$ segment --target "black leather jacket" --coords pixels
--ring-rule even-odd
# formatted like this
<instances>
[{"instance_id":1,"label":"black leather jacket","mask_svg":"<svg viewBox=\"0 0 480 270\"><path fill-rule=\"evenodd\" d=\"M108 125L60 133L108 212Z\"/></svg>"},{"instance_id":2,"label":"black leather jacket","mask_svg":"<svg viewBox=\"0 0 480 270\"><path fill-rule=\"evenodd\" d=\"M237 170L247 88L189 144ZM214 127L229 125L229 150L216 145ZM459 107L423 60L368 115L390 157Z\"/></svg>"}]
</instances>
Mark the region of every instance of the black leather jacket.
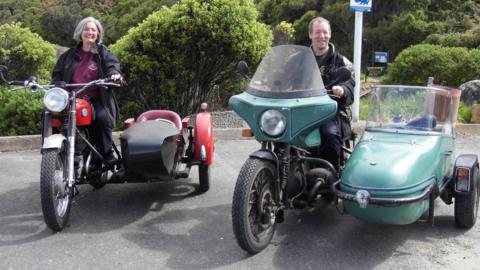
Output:
<instances>
[{"instance_id":1,"label":"black leather jacket","mask_svg":"<svg viewBox=\"0 0 480 270\"><path fill-rule=\"evenodd\" d=\"M80 42L76 47L72 47L60 56L52 72L52 82L63 81L67 83L71 82L72 77L76 66L80 61L80 57L78 53L82 45ZM109 50L109 48L102 44L97 44L91 49L99 68L99 77L102 78L110 77L114 73L120 73L120 62L116 56ZM112 118L113 124L115 124L116 120L120 118L118 104L112 88L99 89L102 104L106 108Z\"/></svg>"},{"instance_id":2,"label":"black leather jacket","mask_svg":"<svg viewBox=\"0 0 480 270\"><path fill-rule=\"evenodd\" d=\"M337 126L339 126L341 130L341 137L349 136L351 130L350 125L351 116L348 107L353 103L354 99L354 89L355 85L353 65L348 59L341 54L335 50L334 44L329 44L329 50L322 63L318 63L318 58L317 63L319 66L323 81L324 85L328 85L332 82L333 78L330 77L333 71L340 67L346 66L350 70L352 74L349 80L336 84L341 86L344 90L344 95L340 98L333 98L338 104L337 116L335 120L337 121Z\"/></svg>"}]
</instances>

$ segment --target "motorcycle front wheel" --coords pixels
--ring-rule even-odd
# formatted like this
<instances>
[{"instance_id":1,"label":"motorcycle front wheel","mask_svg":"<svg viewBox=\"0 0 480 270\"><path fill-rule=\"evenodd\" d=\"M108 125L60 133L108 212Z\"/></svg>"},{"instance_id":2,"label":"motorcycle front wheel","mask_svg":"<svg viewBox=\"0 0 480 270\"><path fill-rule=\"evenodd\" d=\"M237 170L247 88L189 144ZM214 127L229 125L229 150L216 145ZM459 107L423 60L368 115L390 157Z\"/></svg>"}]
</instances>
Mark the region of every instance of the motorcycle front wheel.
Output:
<instances>
[{"instance_id":1,"label":"motorcycle front wheel","mask_svg":"<svg viewBox=\"0 0 480 270\"><path fill-rule=\"evenodd\" d=\"M234 191L232 206L232 222L234 234L241 248L252 254L257 253L267 247L273 237L275 230L275 214L272 208L275 206L274 197L275 165L271 162L254 158L249 158L245 163L239 173Z\"/></svg>"},{"instance_id":2,"label":"motorcycle front wheel","mask_svg":"<svg viewBox=\"0 0 480 270\"><path fill-rule=\"evenodd\" d=\"M66 152L61 149L45 149L42 155L41 170L40 185L42 210L45 221L48 227L54 231L60 231L67 225L70 214L71 202L71 198L67 183L66 166Z\"/></svg>"}]
</instances>

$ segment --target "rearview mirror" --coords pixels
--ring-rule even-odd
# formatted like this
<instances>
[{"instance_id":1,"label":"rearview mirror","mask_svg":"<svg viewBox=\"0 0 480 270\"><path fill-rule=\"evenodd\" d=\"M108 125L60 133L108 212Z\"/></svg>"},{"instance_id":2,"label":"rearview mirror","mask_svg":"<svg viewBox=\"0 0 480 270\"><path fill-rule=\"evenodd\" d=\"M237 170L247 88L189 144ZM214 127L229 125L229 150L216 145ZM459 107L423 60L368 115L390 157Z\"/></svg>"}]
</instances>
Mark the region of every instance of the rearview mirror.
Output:
<instances>
[{"instance_id":1,"label":"rearview mirror","mask_svg":"<svg viewBox=\"0 0 480 270\"><path fill-rule=\"evenodd\" d=\"M249 71L248 64L244 61L242 60L238 62L236 69L238 73L239 73L246 78L248 78L248 75Z\"/></svg>"}]
</instances>

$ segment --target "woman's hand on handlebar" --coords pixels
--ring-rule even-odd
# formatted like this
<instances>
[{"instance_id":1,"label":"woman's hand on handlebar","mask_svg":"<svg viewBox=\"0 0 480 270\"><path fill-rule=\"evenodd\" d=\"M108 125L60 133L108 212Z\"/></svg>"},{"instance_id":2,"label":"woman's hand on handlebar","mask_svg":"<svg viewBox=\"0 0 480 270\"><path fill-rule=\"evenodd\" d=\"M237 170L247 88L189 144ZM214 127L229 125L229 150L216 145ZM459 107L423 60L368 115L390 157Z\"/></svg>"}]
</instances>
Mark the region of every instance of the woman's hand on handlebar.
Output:
<instances>
[{"instance_id":1,"label":"woman's hand on handlebar","mask_svg":"<svg viewBox=\"0 0 480 270\"><path fill-rule=\"evenodd\" d=\"M121 74L117 73L115 73L111 75L110 80L117 83L122 83L123 81L123 76L122 78Z\"/></svg>"}]
</instances>

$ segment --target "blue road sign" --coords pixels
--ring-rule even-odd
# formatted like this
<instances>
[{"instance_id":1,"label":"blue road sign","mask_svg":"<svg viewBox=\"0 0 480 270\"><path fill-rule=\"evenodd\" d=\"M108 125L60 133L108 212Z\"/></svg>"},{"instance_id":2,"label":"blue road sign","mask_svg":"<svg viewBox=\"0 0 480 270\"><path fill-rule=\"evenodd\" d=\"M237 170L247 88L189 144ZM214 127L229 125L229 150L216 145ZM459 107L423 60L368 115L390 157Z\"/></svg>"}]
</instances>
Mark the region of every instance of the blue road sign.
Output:
<instances>
[{"instance_id":1,"label":"blue road sign","mask_svg":"<svg viewBox=\"0 0 480 270\"><path fill-rule=\"evenodd\" d=\"M371 11L372 1L374 0L350 0L350 11L352 11L357 12L355 11L364 12L369 12Z\"/></svg>"}]
</instances>

